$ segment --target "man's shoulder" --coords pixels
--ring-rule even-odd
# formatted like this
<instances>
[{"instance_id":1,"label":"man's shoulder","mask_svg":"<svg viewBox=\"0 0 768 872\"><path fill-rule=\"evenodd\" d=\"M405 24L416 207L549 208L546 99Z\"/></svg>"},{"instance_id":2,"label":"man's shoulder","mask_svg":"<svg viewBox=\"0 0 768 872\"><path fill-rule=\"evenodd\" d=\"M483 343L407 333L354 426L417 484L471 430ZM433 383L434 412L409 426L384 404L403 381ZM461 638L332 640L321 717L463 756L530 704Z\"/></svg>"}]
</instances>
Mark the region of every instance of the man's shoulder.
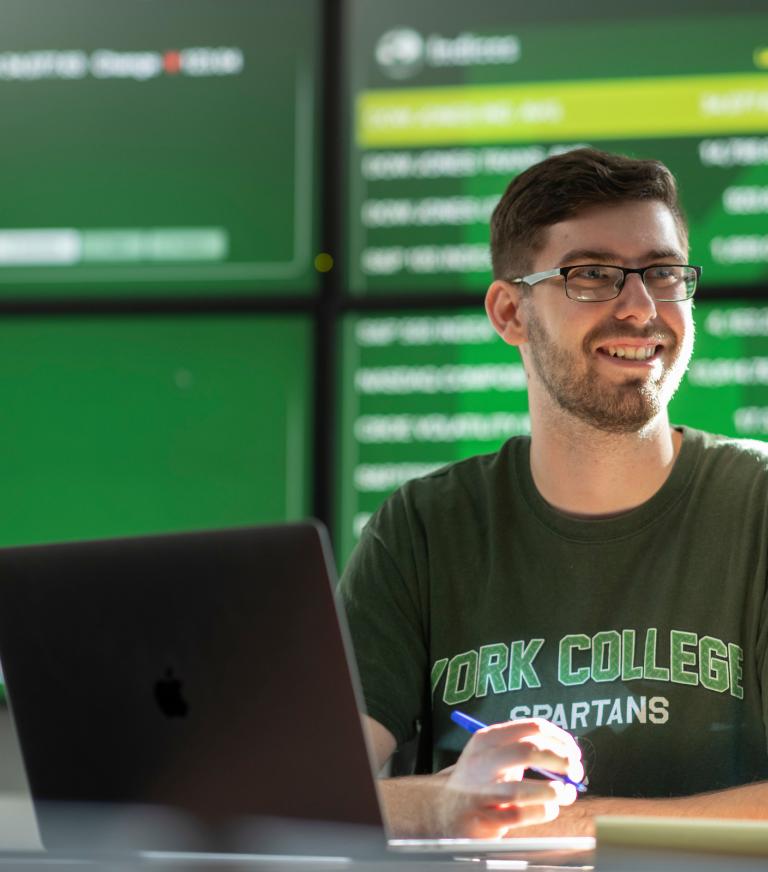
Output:
<instances>
[{"instance_id":1,"label":"man's shoulder","mask_svg":"<svg viewBox=\"0 0 768 872\"><path fill-rule=\"evenodd\" d=\"M701 470L705 475L718 474L729 476L763 476L768 482L768 442L754 439L735 437L686 428L684 437L695 445L699 453Z\"/></svg>"},{"instance_id":2,"label":"man's shoulder","mask_svg":"<svg viewBox=\"0 0 768 872\"><path fill-rule=\"evenodd\" d=\"M400 493L406 498L426 498L437 497L456 491L485 491L489 484L501 477L506 480L514 463L516 452L521 442L527 441L527 437L513 437L503 444L497 451L476 455L444 465L421 476L413 478L401 486Z\"/></svg>"},{"instance_id":3,"label":"man's shoulder","mask_svg":"<svg viewBox=\"0 0 768 872\"><path fill-rule=\"evenodd\" d=\"M516 490L509 487L510 481L514 481L516 457L519 449L523 448L528 437L512 437L495 452L474 456L448 464L405 482L387 498L374 515L369 526L372 530L407 518L416 524L418 518L425 523L463 514L467 512L482 513L490 510L490 505L497 502L496 496Z\"/></svg>"}]
</instances>

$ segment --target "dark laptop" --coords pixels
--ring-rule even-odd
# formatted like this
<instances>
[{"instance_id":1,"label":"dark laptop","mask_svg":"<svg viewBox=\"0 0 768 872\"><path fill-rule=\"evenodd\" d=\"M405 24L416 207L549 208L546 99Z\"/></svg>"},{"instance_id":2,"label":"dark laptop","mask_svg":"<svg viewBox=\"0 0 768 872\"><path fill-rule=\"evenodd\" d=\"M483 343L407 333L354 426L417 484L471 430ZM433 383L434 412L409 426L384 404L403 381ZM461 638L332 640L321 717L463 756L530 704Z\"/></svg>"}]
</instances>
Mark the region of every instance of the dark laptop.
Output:
<instances>
[{"instance_id":1,"label":"dark laptop","mask_svg":"<svg viewBox=\"0 0 768 872\"><path fill-rule=\"evenodd\" d=\"M387 850L452 854L591 848L591 839L454 840L386 840L368 750L359 715L360 694L343 613L336 606L333 562L327 535L320 523L310 523L18 548L0 549L0 658L41 836L45 847L58 853L181 852L379 857Z\"/></svg>"},{"instance_id":2,"label":"dark laptop","mask_svg":"<svg viewBox=\"0 0 768 872\"><path fill-rule=\"evenodd\" d=\"M176 850L328 852L341 826L348 840L385 844L379 807L362 728L343 620L332 596L332 560L325 530L314 523L0 550L0 658L43 843L53 849L133 847ZM326 845L326 822L334 822Z\"/></svg>"}]
</instances>

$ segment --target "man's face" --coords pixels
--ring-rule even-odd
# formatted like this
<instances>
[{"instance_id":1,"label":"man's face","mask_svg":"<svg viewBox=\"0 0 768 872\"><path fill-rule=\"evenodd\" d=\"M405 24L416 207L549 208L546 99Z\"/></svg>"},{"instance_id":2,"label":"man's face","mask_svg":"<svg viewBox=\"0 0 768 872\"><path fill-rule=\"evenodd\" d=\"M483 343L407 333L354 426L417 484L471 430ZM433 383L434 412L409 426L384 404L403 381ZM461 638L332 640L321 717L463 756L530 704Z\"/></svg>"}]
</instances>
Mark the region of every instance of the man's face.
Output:
<instances>
[{"instance_id":1,"label":"man's face","mask_svg":"<svg viewBox=\"0 0 768 872\"><path fill-rule=\"evenodd\" d=\"M629 275L618 298L603 302L577 302L566 297L562 278L549 279L532 287L521 309L529 341L520 346L531 378L530 391L543 390L560 408L599 429L611 432L637 432L665 409L684 375L693 349L692 302L655 302L648 294L637 274ZM687 262L686 248L668 208L657 201L633 201L611 206L590 208L576 217L551 226L530 272L571 265L592 263L640 268L654 264Z\"/></svg>"}]
</instances>

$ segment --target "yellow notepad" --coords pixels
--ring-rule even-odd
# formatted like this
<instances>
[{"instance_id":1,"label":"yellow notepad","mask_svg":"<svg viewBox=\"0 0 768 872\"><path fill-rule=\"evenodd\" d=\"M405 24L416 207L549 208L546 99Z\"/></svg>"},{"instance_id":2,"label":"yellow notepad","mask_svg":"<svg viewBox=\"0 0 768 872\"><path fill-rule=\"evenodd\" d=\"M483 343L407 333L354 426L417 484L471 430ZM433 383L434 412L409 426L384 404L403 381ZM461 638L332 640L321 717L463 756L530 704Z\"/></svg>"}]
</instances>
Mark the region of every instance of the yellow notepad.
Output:
<instances>
[{"instance_id":1,"label":"yellow notepad","mask_svg":"<svg viewBox=\"0 0 768 872\"><path fill-rule=\"evenodd\" d=\"M603 847L617 847L674 850L703 853L737 854L755 856L768 856L768 822L749 820L698 819L642 816L607 816L596 818L596 835L598 851Z\"/></svg>"}]
</instances>

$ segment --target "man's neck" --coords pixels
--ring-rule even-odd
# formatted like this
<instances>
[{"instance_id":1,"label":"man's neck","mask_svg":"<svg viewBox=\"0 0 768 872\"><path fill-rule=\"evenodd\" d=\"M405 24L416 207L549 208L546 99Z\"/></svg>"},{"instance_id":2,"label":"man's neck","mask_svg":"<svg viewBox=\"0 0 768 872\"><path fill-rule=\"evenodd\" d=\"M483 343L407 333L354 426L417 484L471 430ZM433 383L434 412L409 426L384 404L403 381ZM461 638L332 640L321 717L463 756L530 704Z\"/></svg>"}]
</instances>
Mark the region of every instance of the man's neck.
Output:
<instances>
[{"instance_id":1,"label":"man's neck","mask_svg":"<svg viewBox=\"0 0 768 872\"><path fill-rule=\"evenodd\" d=\"M630 510L649 500L661 487L669 476L682 444L682 434L670 427L665 411L639 433L608 433L597 429L559 410L536 414L532 408L531 470L534 482L541 496L553 507L569 515L584 518L610 517Z\"/></svg>"}]
</instances>

